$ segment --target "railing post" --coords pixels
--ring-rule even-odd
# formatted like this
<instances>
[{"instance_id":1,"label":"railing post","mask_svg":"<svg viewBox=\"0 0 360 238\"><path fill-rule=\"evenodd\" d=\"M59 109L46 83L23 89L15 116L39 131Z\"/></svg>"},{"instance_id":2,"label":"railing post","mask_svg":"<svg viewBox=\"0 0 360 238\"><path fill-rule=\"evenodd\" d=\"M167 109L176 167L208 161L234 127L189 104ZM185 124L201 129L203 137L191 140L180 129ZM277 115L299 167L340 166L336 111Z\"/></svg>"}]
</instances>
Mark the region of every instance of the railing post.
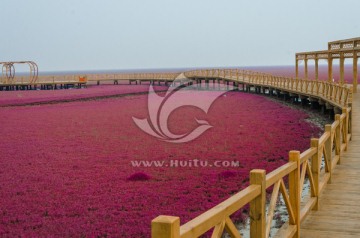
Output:
<instances>
[{"instance_id":1,"label":"railing post","mask_svg":"<svg viewBox=\"0 0 360 238\"><path fill-rule=\"evenodd\" d=\"M328 168L325 167L325 172L328 172L330 175L328 182L329 183L331 183L332 175L332 142L331 138L332 138L331 126L332 125L328 124L326 125L325 126L325 132L328 132L330 135L326 142L325 143L325 149L326 155L325 160L327 160L326 163L328 164Z\"/></svg>"},{"instance_id":2,"label":"railing post","mask_svg":"<svg viewBox=\"0 0 360 238\"><path fill-rule=\"evenodd\" d=\"M345 120L345 122L343 126L345 127L344 130L345 131L344 135L345 147L344 151L347 151L348 145L348 139L349 127L348 123L349 125L349 114L347 110L347 108L343 108L342 111L343 114L344 112L346 116L344 120Z\"/></svg>"},{"instance_id":3,"label":"railing post","mask_svg":"<svg viewBox=\"0 0 360 238\"><path fill-rule=\"evenodd\" d=\"M289 154L289 160L290 162L294 162L297 164L297 168L289 174L289 197L293 212L294 212L295 222L295 224L290 224L292 225L296 225L296 232L293 237L300 237L300 199L301 201L300 192L300 152L298 151L290 151Z\"/></svg>"},{"instance_id":4,"label":"railing post","mask_svg":"<svg viewBox=\"0 0 360 238\"><path fill-rule=\"evenodd\" d=\"M351 135L352 135L352 113L353 111L352 103L349 103L348 105L351 109L348 115L348 130ZM352 138L352 136L351 136L350 141Z\"/></svg>"},{"instance_id":5,"label":"railing post","mask_svg":"<svg viewBox=\"0 0 360 238\"><path fill-rule=\"evenodd\" d=\"M179 238L180 236L180 219L179 217L169 216L163 216L161 215L152 220L151 225L151 237L154 238Z\"/></svg>"},{"instance_id":6,"label":"railing post","mask_svg":"<svg viewBox=\"0 0 360 238\"><path fill-rule=\"evenodd\" d=\"M342 117L338 114L336 114L335 117L335 119L338 125L337 126L335 130L335 155L338 155L339 157L337 164L340 164L341 156L341 151L340 147L341 145L341 132L340 127L341 129L341 124L340 117Z\"/></svg>"},{"instance_id":7,"label":"railing post","mask_svg":"<svg viewBox=\"0 0 360 238\"><path fill-rule=\"evenodd\" d=\"M266 196L265 186L266 175L266 171L264 170L255 169L250 172L250 184L253 185L260 185L261 187L261 194L256 198L250 202L250 237L263 238L265 238L266 224L266 212L265 208Z\"/></svg>"},{"instance_id":8,"label":"railing post","mask_svg":"<svg viewBox=\"0 0 360 238\"><path fill-rule=\"evenodd\" d=\"M319 192L320 172L320 162L321 164L319 157L319 139L315 138L314 138L312 139L311 140L311 146L312 148L316 148L316 154L313 155L311 161L311 167L314 185L314 191L311 191L311 197L315 197L317 198L313 210L318 210L319 208Z\"/></svg>"}]
</instances>

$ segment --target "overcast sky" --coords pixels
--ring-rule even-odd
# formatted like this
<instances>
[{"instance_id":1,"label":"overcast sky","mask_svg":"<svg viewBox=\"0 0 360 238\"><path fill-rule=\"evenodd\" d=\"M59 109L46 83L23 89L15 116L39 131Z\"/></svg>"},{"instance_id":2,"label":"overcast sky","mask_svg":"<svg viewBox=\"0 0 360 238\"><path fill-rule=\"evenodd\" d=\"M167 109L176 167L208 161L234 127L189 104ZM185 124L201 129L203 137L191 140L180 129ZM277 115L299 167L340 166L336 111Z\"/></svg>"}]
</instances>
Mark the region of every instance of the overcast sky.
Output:
<instances>
[{"instance_id":1,"label":"overcast sky","mask_svg":"<svg viewBox=\"0 0 360 238\"><path fill-rule=\"evenodd\" d=\"M331 1L327 0L271 0L245 0L127 0L0 0L0 20L1 24L0 41L0 61L23 60L32 60L37 62L41 71L66 70L136 69L151 68L204 67L229 66L288 65L293 65L295 52L326 49L328 41L360 36L360 0Z\"/></svg>"}]
</instances>

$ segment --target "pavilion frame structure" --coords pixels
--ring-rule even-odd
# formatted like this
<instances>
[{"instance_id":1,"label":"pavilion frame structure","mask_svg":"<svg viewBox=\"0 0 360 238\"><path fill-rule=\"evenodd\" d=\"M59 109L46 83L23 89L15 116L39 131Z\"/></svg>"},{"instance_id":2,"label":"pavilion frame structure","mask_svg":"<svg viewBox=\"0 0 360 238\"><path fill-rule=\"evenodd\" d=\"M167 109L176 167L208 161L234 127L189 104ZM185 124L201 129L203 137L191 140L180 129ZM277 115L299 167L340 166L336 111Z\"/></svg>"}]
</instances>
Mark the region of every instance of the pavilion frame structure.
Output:
<instances>
[{"instance_id":1,"label":"pavilion frame structure","mask_svg":"<svg viewBox=\"0 0 360 238\"><path fill-rule=\"evenodd\" d=\"M24 64L25 64L29 66L29 81L28 83L32 84L36 82L38 78L38 66L35 62L31 61L11 61L7 62L0 62L0 66L2 69L2 74L0 79L0 83L7 84L12 84L16 83L15 76L16 72L15 65Z\"/></svg>"},{"instance_id":2,"label":"pavilion frame structure","mask_svg":"<svg viewBox=\"0 0 360 238\"><path fill-rule=\"evenodd\" d=\"M345 59L353 59L353 92L357 92L358 64L358 59L360 56L360 37L356 37L358 38L354 38L328 42L328 48L327 50L296 53L296 58L295 56L296 64L296 78L300 77L299 76L299 62L303 60L304 62L305 79L309 79L308 70L308 60L315 60L315 80L319 80L319 67L318 62L322 59L327 60L328 64L328 80L330 83L333 79L333 59L339 59L340 75L340 84L344 84L344 71Z\"/></svg>"}]
</instances>

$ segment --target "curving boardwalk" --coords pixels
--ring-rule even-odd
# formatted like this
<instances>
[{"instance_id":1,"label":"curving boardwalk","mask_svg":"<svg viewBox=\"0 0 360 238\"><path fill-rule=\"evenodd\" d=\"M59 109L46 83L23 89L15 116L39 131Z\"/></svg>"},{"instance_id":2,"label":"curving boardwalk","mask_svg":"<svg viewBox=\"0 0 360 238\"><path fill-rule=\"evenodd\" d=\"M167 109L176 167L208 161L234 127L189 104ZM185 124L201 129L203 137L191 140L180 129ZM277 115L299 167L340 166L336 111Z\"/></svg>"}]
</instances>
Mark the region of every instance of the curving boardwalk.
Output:
<instances>
[{"instance_id":1,"label":"curving boardwalk","mask_svg":"<svg viewBox=\"0 0 360 238\"><path fill-rule=\"evenodd\" d=\"M301 225L301 237L320 237L339 237L343 238L360 236L360 163L360 125L357 123L353 123L352 133L352 141L347 151L341 157L341 164L337 165L332 175L332 183L327 185L319 201L320 205L318 211L312 211ZM353 122L360 122L360 96L357 94L353 94Z\"/></svg>"},{"instance_id":2,"label":"curving boardwalk","mask_svg":"<svg viewBox=\"0 0 360 238\"><path fill-rule=\"evenodd\" d=\"M359 221L360 216L355 209L360 209L357 200L360 196L360 183L356 178L360 164L355 157L357 156L356 150L360 145L356 143L360 127L356 127L357 123L360 97L352 94L352 89L346 86L333 83L281 77L235 69L209 69L189 71L184 73L187 78L198 83L204 81L207 86L210 80L216 81L221 80L228 85L231 81L237 89L241 83L244 89L253 88L255 92L279 95L283 94L322 105L329 109L334 109L335 119L332 124L325 125L325 132L318 138L311 139L310 148L302 152L294 151L289 151L289 162L269 173L264 170L253 169L250 173L250 185L216 206L183 225L178 217L161 215L152 220L152 238L186 238L199 237L208 231L212 232L212 237L222 237L225 229L231 237L242 238L241 234L231 218L232 214L247 204L250 204L249 216L250 220L250 237L269 238L272 228L272 223L279 196L283 197L289 219L276 233L275 237L329 237L344 237L348 236L359 237L360 231ZM272 190L270 199L267 204L267 190ZM305 182L307 177L310 187L306 189ZM355 143L348 144L352 137ZM352 104L356 107L353 113Z\"/></svg>"}]
</instances>

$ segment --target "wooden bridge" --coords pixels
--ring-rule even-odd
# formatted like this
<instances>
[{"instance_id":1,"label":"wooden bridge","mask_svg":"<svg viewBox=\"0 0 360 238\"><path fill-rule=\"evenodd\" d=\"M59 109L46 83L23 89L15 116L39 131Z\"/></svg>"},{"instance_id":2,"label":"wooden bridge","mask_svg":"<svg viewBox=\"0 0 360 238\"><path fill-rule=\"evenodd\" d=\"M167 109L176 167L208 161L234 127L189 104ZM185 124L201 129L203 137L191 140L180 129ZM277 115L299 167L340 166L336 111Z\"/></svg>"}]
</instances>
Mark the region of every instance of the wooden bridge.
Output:
<instances>
[{"instance_id":1,"label":"wooden bridge","mask_svg":"<svg viewBox=\"0 0 360 238\"><path fill-rule=\"evenodd\" d=\"M15 90L25 90L48 89L65 89L71 87L78 87L76 88L84 87L88 84L95 84L99 85L106 82L113 82L113 84L120 84L118 82L140 84L144 82L148 82L152 84L158 83L158 84L162 83L166 85L174 81L181 72L165 72L163 73L113 73L91 74L82 74L60 75L42 75L35 78L23 75L7 77L5 76L0 77L0 91L4 90L8 91Z\"/></svg>"}]
</instances>

